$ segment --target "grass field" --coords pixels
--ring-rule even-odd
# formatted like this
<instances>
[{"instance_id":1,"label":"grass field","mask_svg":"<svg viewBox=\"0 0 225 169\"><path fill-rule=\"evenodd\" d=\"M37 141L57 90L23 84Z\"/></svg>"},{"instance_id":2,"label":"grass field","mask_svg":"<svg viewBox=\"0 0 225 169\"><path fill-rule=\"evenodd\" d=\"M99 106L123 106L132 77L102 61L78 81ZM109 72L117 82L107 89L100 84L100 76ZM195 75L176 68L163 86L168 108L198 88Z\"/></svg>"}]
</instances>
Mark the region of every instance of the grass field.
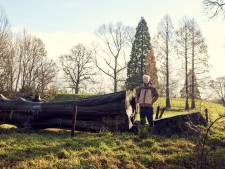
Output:
<instances>
[{"instance_id":1,"label":"grass field","mask_svg":"<svg viewBox=\"0 0 225 169\"><path fill-rule=\"evenodd\" d=\"M74 168L82 169L101 168L127 168L133 169L137 168L172 169L185 169L194 168L196 163L196 155L195 153L198 137L189 137L177 136L175 135L171 137L157 136L150 135L146 138L142 139L136 134L127 132L121 133L105 131L97 133L81 132L76 132L76 137L72 138L70 136L70 132L58 129L52 129L36 132L27 132L17 131L17 129L8 129L11 125L1 125L0 134L0 168L25 168L29 169L50 168L63 168L67 169ZM221 122L215 126L210 135L208 144L213 145L214 149L210 154L210 163L208 167L211 168L223 169L225 165L225 123ZM220 113L225 112L225 108L217 104L198 101L197 104L197 110L209 109L210 118L214 119ZM172 99L171 103L173 107L178 107L183 105L185 102L181 99ZM164 116L169 116L185 112L167 111ZM159 105L163 106L164 98L160 98L157 102L155 106Z\"/></svg>"},{"instance_id":2,"label":"grass field","mask_svg":"<svg viewBox=\"0 0 225 169\"><path fill-rule=\"evenodd\" d=\"M201 112L205 112L203 111L207 108L208 110L210 119L212 120L218 117L219 114L224 113L225 113L225 107L219 104L214 103L206 101L201 100L197 100L196 103L196 109L190 110L190 112L197 112L195 111ZM185 99L181 98L171 98L171 107L174 109L180 110L178 111L167 111L164 113L164 117L172 116L175 115L185 113L187 112L181 109L184 109L185 103ZM154 108L155 110L157 106L164 107L165 107L165 98L159 98L155 104L154 103ZM189 106L191 102L189 99Z\"/></svg>"}]
</instances>

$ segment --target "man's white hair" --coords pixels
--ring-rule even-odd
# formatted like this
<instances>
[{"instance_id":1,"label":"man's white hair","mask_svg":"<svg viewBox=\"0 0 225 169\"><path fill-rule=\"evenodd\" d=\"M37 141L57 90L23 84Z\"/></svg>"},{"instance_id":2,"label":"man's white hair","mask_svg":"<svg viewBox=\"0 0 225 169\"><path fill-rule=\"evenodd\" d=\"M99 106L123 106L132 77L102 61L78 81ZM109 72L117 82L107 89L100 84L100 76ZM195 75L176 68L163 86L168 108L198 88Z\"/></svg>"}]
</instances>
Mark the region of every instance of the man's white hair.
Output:
<instances>
[{"instance_id":1,"label":"man's white hair","mask_svg":"<svg viewBox=\"0 0 225 169\"><path fill-rule=\"evenodd\" d=\"M148 79L146 80L150 81L150 76L145 74L143 75L143 79Z\"/></svg>"}]
</instances>

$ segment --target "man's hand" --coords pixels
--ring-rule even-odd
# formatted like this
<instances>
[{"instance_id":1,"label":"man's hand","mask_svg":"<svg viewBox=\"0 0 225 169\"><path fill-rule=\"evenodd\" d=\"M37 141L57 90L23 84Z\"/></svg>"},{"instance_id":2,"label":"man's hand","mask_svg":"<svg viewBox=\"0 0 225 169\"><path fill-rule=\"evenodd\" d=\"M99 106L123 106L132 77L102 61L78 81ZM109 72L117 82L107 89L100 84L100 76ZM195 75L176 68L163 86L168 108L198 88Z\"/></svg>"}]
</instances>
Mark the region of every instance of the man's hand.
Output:
<instances>
[{"instance_id":1,"label":"man's hand","mask_svg":"<svg viewBox=\"0 0 225 169\"><path fill-rule=\"evenodd\" d=\"M153 104L158 100L158 96L154 97L153 96L152 103Z\"/></svg>"}]
</instances>

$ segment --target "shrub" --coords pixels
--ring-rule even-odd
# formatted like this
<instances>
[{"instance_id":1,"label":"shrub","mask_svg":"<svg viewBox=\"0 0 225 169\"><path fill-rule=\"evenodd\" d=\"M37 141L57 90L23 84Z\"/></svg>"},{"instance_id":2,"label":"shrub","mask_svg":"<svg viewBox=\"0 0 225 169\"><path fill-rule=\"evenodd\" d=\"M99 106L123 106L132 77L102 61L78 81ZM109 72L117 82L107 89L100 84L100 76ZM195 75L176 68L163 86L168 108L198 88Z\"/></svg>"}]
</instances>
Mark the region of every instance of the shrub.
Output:
<instances>
[{"instance_id":1,"label":"shrub","mask_svg":"<svg viewBox=\"0 0 225 169\"><path fill-rule=\"evenodd\" d=\"M146 139L149 135L149 133L148 126L139 126L138 129L138 135L140 139Z\"/></svg>"}]
</instances>

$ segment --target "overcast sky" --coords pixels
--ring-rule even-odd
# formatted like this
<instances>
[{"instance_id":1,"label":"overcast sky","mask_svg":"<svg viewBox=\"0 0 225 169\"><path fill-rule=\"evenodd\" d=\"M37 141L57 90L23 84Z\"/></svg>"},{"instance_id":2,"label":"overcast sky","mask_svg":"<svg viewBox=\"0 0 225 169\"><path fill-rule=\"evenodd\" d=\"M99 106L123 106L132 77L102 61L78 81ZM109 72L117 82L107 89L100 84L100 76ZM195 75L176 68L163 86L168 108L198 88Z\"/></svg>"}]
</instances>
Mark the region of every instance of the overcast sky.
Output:
<instances>
[{"instance_id":1,"label":"overcast sky","mask_svg":"<svg viewBox=\"0 0 225 169\"><path fill-rule=\"evenodd\" d=\"M148 24L151 36L153 36L156 32L159 21L165 14L169 14L172 18L174 25L176 26L181 18L186 15L186 16L195 17L199 24L205 37L209 48L210 60L211 66L212 64L211 75L214 77L225 75L224 67L225 63L225 20L217 19L209 20L203 10L202 4L202 0L131 0L0 0L0 6L5 12L10 22L12 28L14 32L22 31L24 28L36 35L44 41L49 56L55 59L62 54L68 53L69 49L80 42L88 44L92 43L96 38L94 33L99 26L105 23L115 22L120 21L127 25L136 27L142 15L145 18Z\"/></svg>"}]
</instances>

